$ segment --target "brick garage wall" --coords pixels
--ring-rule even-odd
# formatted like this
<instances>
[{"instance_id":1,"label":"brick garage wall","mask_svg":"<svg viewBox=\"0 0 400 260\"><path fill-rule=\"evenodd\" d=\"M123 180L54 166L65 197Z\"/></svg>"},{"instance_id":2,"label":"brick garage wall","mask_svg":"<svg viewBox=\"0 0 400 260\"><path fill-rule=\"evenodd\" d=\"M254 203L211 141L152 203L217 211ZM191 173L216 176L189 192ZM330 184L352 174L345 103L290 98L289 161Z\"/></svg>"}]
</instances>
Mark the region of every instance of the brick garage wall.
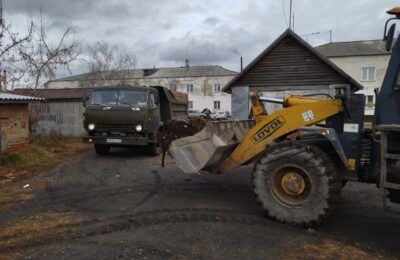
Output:
<instances>
[{"instance_id":1,"label":"brick garage wall","mask_svg":"<svg viewBox=\"0 0 400 260\"><path fill-rule=\"evenodd\" d=\"M5 153L13 153L27 148L29 144L29 115L28 104L0 104L0 130L2 145L2 151Z\"/></svg>"}]
</instances>

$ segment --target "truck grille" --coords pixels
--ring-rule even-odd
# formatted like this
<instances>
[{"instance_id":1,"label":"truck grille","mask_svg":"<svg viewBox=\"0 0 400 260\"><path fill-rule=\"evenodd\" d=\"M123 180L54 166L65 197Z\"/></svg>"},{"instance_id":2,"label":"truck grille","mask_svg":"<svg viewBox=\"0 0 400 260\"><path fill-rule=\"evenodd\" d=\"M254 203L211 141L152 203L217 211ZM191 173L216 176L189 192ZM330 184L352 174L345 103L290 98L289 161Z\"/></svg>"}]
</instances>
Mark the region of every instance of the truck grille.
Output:
<instances>
[{"instance_id":1,"label":"truck grille","mask_svg":"<svg viewBox=\"0 0 400 260\"><path fill-rule=\"evenodd\" d=\"M95 131L100 131L109 132L113 131L120 132L136 132L135 127L136 126L128 125L96 125L96 127Z\"/></svg>"}]
</instances>

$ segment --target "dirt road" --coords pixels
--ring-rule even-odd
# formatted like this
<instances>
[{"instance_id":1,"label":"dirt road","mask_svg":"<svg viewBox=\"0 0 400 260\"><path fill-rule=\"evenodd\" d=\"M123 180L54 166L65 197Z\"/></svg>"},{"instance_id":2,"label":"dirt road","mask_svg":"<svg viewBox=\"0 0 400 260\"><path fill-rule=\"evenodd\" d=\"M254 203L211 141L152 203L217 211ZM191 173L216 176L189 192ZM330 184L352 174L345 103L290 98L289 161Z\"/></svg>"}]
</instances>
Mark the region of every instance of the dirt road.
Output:
<instances>
[{"instance_id":1,"label":"dirt road","mask_svg":"<svg viewBox=\"0 0 400 260\"><path fill-rule=\"evenodd\" d=\"M7 192L31 192L25 199L13 204L8 201L0 203L0 255L7 257L26 257L46 259L108 259L112 258L133 259L208 259L212 258L231 259L321 258L321 257L350 259L400 259L400 217L386 214L382 211L379 191L372 185L349 183L343 190L341 204L332 215L321 224L313 229L298 228L277 223L264 217L252 193L250 182L250 168L244 168L225 175L185 175L176 168L172 161L168 161L165 168L160 167L160 158L140 156L138 151L119 150L106 157L100 157L90 151L77 161L57 168L23 183L17 183ZM22 188L27 183L31 184L29 188Z\"/></svg>"}]
</instances>

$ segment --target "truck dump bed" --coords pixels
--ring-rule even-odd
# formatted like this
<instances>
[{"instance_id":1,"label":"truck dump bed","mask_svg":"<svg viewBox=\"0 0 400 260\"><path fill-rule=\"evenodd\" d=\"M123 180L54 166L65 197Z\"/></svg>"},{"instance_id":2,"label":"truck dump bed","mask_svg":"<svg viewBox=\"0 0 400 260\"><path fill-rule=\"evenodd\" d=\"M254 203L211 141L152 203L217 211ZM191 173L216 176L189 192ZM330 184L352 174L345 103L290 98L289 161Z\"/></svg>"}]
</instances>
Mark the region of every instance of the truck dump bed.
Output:
<instances>
[{"instance_id":1,"label":"truck dump bed","mask_svg":"<svg viewBox=\"0 0 400 260\"><path fill-rule=\"evenodd\" d=\"M173 119L184 119L188 117L188 95L180 92L172 91L164 87L159 86L155 86L159 93L160 103L161 118L163 122L166 122Z\"/></svg>"}]
</instances>

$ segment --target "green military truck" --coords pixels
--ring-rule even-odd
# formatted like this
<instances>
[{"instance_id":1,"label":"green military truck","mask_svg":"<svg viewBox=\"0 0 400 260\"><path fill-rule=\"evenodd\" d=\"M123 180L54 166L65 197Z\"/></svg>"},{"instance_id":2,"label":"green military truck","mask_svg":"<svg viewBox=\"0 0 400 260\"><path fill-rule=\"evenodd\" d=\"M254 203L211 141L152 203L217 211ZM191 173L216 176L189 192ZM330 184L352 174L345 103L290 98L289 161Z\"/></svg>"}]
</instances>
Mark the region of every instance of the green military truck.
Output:
<instances>
[{"instance_id":1,"label":"green military truck","mask_svg":"<svg viewBox=\"0 0 400 260\"><path fill-rule=\"evenodd\" d=\"M167 121L173 119L182 119L187 117L187 109L188 99L187 95L179 92L172 91L162 86L142 87L125 86L123 87L108 87L94 88L90 97L86 103L86 107L84 115L84 126L87 131L88 135L82 138L84 143L93 143L96 153L100 155L106 155L112 147L119 147L142 146L152 155L157 155L159 151L156 137L158 129Z\"/></svg>"}]
</instances>

